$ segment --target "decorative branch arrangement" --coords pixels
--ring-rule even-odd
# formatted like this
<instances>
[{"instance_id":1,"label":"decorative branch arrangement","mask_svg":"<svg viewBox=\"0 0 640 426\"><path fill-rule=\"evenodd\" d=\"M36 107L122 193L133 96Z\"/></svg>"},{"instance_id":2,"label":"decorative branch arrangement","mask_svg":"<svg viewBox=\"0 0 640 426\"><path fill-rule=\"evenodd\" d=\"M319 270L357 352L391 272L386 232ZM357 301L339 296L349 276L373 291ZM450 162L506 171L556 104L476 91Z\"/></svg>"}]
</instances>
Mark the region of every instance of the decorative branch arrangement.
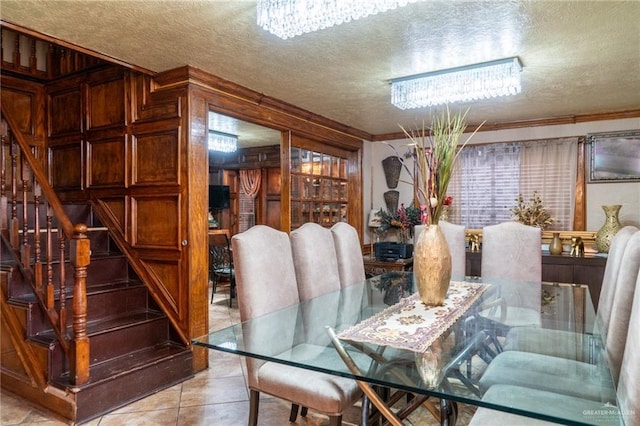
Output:
<instances>
[{"instance_id":1,"label":"decorative branch arrangement","mask_svg":"<svg viewBox=\"0 0 640 426\"><path fill-rule=\"evenodd\" d=\"M451 113L448 107L439 115L433 117L431 128L426 127L424 123L421 129L409 131L400 125L401 129L410 140L411 151L405 157L413 157L416 167L415 174L403 163L404 167L412 178L422 214L422 224L437 224L447 199L446 193L453 169L461 148L472 138L484 122L473 131L461 146L459 146L460 139L467 127L465 122L468 110L463 113Z\"/></svg>"},{"instance_id":2,"label":"decorative branch arrangement","mask_svg":"<svg viewBox=\"0 0 640 426\"><path fill-rule=\"evenodd\" d=\"M554 223L557 220L551 216L544 207L541 198L535 190L533 196L528 202L525 202L522 193L515 200L517 203L515 207L510 210L512 213L515 220L526 225L537 227L544 229Z\"/></svg>"}]
</instances>

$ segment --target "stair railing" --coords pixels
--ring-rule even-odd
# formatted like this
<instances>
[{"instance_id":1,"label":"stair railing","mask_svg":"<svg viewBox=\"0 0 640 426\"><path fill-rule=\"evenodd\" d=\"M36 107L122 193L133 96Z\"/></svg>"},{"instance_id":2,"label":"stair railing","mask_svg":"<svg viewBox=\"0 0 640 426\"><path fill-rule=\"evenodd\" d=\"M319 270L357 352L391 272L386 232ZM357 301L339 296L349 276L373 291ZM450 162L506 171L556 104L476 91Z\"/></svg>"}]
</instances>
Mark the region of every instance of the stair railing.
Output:
<instances>
[{"instance_id":1,"label":"stair railing","mask_svg":"<svg viewBox=\"0 0 640 426\"><path fill-rule=\"evenodd\" d=\"M87 236L87 226L83 224L73 225L36 157L14 118L8 112L6 106L1 104L1 147L0 204L0 226L2 237L12 249L12 253L25 279L31 283L35 296L46 315L69 362L71 384L78 385L86 383L89 378L89 356L90 348L87 330L87 306L86 287L87 267L90 262L90 242ZM67 293L64 263L67 243L69 247L69 260L74 270L72 297L72 333L69 333L67 323L68 309L66 305ZM58 272L54 275L55 251L59 260ZM44 225L39 222L43 213L46 218ZM54 230L54 220L58 226ZM44 205L46 211L40 212Z\"/></svg>"}]
</instances>

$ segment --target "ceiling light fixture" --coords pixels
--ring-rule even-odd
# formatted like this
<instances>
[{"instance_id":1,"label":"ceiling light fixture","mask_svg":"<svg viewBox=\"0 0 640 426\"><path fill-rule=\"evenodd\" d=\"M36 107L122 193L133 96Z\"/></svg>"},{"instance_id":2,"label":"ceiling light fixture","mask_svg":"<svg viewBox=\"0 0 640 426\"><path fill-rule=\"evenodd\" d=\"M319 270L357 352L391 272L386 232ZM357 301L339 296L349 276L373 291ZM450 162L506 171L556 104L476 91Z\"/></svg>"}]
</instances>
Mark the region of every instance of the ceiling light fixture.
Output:
<instances>
[{"instance_id":1,"label":"ceiling light fixture","mask_svg":"<svg viewBox=\"0 0 640 426\"><path fill-rule=\"evenodd\" d=\"M470 101L518 94L521 90L520 74L522 67L518 57L513 57L504 59L466 66L425 73L391 80L391 103L402 110L407 109Z\"/></svg>"},{"instance_id":2,"label":"ceiling light fixture","mask_svg":"<svg viewBox=\"0 0 640 426\"><path fill-rule=\"evenodd\" d=\"M238 137L239 136L231 134L215 131L208 131L208 149L212 151L216 151L226 153L231 153L237 151Z\"/></svg>"},{"instance_id":3,"label":"ceiling light fixture","mask_svg":"<svg viewBox=\"0 0 640 426\"><path fill-rule=\"evenodd\" d=\"M297 35L322 29L404 6L420 0L353 0L349 1L341 0L257 0L257 22L260 27L283 39L291 38Z\"/></svg>"}]
</instances>

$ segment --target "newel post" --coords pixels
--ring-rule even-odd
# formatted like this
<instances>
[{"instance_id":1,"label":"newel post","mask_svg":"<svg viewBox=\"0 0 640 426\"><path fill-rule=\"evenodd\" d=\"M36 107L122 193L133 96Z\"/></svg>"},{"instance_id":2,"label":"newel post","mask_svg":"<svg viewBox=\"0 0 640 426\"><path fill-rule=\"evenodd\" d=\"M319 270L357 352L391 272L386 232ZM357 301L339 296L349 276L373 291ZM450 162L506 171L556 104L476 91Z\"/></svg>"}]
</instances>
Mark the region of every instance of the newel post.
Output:
<instances>
[{"instance_id":1,"label":"newel post","mask_svg":"<svg viewBox=\"0 0 640 426\"><path fill-rule=\"evenodd\" d=\"M79 385L87 382L89 378L89 368L90 352L89 339L87 335L87 304L86 287L87 267L90 262L90 241L87 236L87 226L84 224L78 224L74 226L72 241L70 241L70 261L74 268L73 311L73 327L74 339L71 345L71 355L70 370L71 378L75 385Z\"/></svg>"}]
</instances>

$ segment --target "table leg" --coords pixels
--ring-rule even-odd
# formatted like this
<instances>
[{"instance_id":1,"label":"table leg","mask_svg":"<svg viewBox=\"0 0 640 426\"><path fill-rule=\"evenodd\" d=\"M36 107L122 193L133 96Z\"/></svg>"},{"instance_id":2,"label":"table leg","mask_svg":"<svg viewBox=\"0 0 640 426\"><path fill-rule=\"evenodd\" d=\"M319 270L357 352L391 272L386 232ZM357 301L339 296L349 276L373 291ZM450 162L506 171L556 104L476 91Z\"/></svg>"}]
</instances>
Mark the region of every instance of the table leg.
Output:
<instances>
[{"instance_id":1,"label":"table leg","mask_svg":"<svg viewBox=\"0 0 640 426\"><path fill-rule=\"evenodd\" d=\"M440 415L441 426L455 426L457 420L458 414L458 409L457 402L441 399L440 402Z\"/></svg>"},{"instance_id":2,"label":"table leg","mask_svg":"<svg viewBox=\"0 0 640 426\"><path fill-rule=\"evenodd\" d=\"M397 417L390 407L385 404L385 402L369 384L362 381L356 380L356 382L363 392L368 398L378 409L384 418L393 426L403 426L401 419ZM331 339L333 344L343 361L351 372L355 375L363 375L351 357L346 351L331 328L327 326L327 332Z\"/></svg>"}]
</instances>

